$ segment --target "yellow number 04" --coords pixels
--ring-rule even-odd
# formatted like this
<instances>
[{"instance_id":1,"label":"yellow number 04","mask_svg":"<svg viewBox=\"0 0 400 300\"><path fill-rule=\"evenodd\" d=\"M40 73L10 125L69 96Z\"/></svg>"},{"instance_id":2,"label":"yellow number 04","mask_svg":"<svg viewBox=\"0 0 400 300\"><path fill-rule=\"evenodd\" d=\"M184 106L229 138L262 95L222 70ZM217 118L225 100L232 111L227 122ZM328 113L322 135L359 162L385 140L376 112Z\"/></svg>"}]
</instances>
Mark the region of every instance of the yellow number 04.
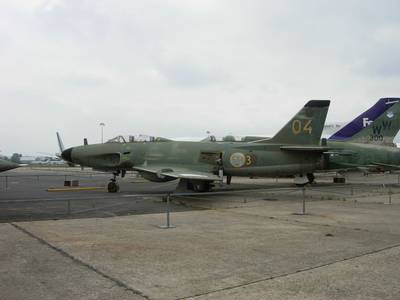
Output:
<instances>
[{"instance_id":1,"label":"yellow number 04","mask_svg":"<svg viewBox=\"0 0 400 300\"><path fill-rule=\"evenodd\" d=\"M295 119L292 123L292 131L294 134L298 134L302 132L302 131L307 133L310 134L312 133L312 128L311 124L312 120L307 120L303 128L301 120L299 120Z\"/></svg>"}]
</instances>

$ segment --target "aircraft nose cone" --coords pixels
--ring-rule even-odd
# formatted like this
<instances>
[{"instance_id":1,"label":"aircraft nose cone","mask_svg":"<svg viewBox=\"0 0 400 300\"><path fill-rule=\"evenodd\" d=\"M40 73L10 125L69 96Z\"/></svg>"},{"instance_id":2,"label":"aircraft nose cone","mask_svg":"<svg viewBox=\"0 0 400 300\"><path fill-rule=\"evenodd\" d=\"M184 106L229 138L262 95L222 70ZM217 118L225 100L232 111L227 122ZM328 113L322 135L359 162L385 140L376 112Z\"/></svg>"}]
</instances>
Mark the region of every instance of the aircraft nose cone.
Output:
<instances>
[{"instance_id":1,"label":"aircraft nose cone","mask_svg":"<svg viewBox=\"0 0 400 300\"><path fill-rule=\"evenodd\" d=\"M61 155L62 159L69 162L72 162L72 154L71 156L73 148L69 148L65 150L61 153Z\"/></svg>"}]
</instances>

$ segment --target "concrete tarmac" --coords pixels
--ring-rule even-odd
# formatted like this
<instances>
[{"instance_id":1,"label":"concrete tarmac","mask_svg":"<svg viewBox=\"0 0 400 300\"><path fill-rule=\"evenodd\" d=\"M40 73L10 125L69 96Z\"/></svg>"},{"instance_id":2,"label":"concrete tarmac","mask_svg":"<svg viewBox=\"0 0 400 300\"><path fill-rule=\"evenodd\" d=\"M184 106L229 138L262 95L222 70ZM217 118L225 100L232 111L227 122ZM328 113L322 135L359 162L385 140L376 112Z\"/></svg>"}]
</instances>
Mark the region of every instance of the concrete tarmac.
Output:
<instances>
[{"instance_id":1,"label":"concrete tarmac","mask_svg":"<svg viewBox=\"0 0 400 300\"><path fill-rule=\"evenodd\" d=\"M171 219L174 229L161 229L157 226L166 223L166 213L142 213L105 218L99 217L23 222L10 221L0 225L0 298L9 299L246 299L400 299L400 272L398 268L400 261L400 192L397 175L371 175L367 177L355 175L344 185L334 185L322 178L318 184L305 188L306 214L302 214L303 189L295 188L289 181L281 180L277 183L270 179L233 179L243 187L269 186L271 191L259 190L228 194L173 197ZM164 209L166 204L154 198L146 198ZM118 194L127 198L133 191L126 191ZM280 189L273 189L275 183Z\"/></svg>"}]
</instances>

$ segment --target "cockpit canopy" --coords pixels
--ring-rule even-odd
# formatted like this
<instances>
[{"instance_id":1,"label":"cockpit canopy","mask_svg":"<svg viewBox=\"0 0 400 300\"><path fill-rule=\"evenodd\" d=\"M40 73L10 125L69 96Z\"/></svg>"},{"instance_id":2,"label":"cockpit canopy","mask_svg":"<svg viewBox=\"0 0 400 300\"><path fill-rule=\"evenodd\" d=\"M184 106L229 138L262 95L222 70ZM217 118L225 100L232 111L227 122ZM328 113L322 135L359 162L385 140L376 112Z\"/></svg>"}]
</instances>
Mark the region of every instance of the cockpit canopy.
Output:
<instances>
[{"instance_id":1,"label":"cockpit canopy","mask_svg":"<svg viewBox=\"0 0 400 300\"><path fill-rule=\"evenodd\" d=\"M119 135L119 136L113 138L107 141L106 143L126 143L126 139L123 136Z\"/></svg>"},{"instance_id":2,"label":"cockpit canopy","mask_svg":"<svg viewBox=\"0 0 400 300\"><path fill-rule=\"evenodd\" d=\"M229 135L221 137L217 137L213 135L211 135L206 138L201 140L201 142L227 142L231 143L240 142L253 142L258 140L269 139L263 136L237 136Z\"/></svg>"},{"instance_id":3,"label":"cockpit canopy","mask_svg":"<svg viewBox=\"0 0 400 300\"><path fill-rule=\"evenodd\" d=\"M119 144L138 142L163 142L170 141L172 140L165 138L146 135L139 134L141 135L134 135L124 136L120 135L113 138L107 141L106 143L121 143Z\"/></svg>"},{"instance_id":4,"label":"cockpit canopy","mask_svg":"<svg viewBox=\"0 0 400 300\"><path fill-rule=\"evenodd\" d=\"M131 143L160 142L168 142L173 140L166 138L140 134L141 135L126 135L128 136L119 135L107 141L106 143L120 143L118 144ZM201 140L201 142L228 142L232 143L237 142L252 142L257 140L266 139L265 137L261 136L243 136L245 137L229 135L222 137L216 137L211 135L206 138ZM196 140L195 138L188 141L192 141Z\"/></svg>"}]
</instances>

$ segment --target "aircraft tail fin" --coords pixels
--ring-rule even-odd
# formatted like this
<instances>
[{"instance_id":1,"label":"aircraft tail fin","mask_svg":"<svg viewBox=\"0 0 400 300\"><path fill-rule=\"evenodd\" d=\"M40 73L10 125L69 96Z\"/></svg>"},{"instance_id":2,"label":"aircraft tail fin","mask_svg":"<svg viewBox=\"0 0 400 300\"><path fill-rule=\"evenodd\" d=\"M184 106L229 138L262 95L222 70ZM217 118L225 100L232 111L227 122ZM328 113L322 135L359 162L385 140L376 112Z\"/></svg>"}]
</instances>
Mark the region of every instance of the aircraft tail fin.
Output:
<instances>
[{"instance_id":1,"label":"aircraft tail fin","mask_svg":"<svg viewBox=\"0 0 400 300\"><path fill-rule=\"evenodd\" d=\"M346 141L357 143L374 144L379 145L394 146L393 141L400 129L400 99L396 99L398 101L391 105L372 122L349 139Z\"/></svg>"},{"instance_id":2,"label":"aircraft tail fin","mask_svg":"<svg viewBox=\"0 0 400 300\"><path fill-rule=\"evenodd\" d=\"M322 132L326 118L330 103L330 100L310 100L272 139L260 140L256 142L261 142L283 144L308 145L319 145Z\"/></svg>"},{"instance_id":3,"label":"aircraft tail fin","mask_svg":"<svg viewBox=\"0 0 400 300\"><path fill-rule=\"evenodd\" d=\"M370 108L358 116L335 133L328 139L331 141L343 141L350 140L354 137L365 128L378 118L386 111L390 109L393 105L400 101L400 98L381 98Z\"/></svg>"}]
</instances>

